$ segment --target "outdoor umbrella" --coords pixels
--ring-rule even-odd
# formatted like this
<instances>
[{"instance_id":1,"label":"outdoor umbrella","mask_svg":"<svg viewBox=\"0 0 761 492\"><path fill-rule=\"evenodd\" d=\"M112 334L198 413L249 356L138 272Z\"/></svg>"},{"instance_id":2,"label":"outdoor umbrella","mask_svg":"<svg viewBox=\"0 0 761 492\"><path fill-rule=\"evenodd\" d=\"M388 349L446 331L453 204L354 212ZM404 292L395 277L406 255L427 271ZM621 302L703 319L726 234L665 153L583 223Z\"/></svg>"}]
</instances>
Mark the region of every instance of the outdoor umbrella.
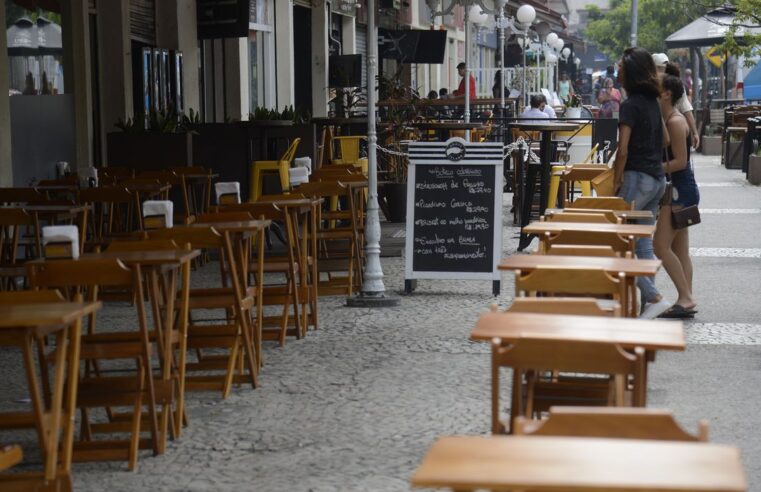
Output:
<instances>
[{"instance_id":1,"label":"outdoor umbrella","mask_svg":"<svg viewBox=\"0 0 761 492\"><path fill-rule=\"evenodd\" d=\"M735 16L735 11L733 7L725 6L712 11L699 18L667 37L665 46L670 49L677 48L686 48L712 46L722 43L729 28ZM735 36L738 42L742 43L744 35L748 33L756 34L761 32L761 27L748 27L740 26Z\"/></svg>"}]
</instances>

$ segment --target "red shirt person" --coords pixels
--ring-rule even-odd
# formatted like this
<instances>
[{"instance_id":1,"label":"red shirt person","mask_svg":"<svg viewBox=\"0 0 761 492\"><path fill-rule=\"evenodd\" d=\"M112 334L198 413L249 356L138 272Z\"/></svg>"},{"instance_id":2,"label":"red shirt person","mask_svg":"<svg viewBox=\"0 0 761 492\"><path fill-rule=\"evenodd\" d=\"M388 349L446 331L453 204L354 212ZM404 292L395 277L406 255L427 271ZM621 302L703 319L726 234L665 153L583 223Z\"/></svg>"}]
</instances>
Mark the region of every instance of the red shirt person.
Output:
<instances>
[{"instance_id":1,"label":"red shirt person","mask_svg":"<svg viewBox=\"0 0 761 492\"><path fill-rule=\"evenodd\" d=\"M454 96L465 97L465 63L461 63L457 65L458 73L462 78L458 87L457 90L453 91L452 94ZM470 99L476 99L476 83L475 79L472 74L469 74L469 95Z\"/></svg>"}]
</instances>

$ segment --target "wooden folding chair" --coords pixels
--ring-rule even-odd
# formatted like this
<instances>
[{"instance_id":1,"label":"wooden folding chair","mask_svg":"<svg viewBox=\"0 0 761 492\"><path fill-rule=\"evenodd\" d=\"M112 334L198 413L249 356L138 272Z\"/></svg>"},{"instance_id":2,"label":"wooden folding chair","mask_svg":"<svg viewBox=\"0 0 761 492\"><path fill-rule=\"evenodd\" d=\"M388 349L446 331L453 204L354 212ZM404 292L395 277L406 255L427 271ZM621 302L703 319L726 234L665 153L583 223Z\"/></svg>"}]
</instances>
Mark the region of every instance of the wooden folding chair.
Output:
<instances>
[{"instance_id":1,"label":"wooden folding chair","mask_svg":"<svg viewBox=\"0 0 761 492\"><path fill-rule=\"evenodd\" d=\"M563 231L558 233L545 233L542 237L540 248L542 252L557 245L590 246L607 246L613 249L618 256L625 257L629 254L633 256L635 249L635 240L633 236L623 237L619 235L592 231Z\"/></svg>"},{"instance_id":2,"label":"wooden folding chair","mask_svg":"<svg viewBox=\"0 0 761 492\"><path fill-rule=\"evenodd\" d=\"M514 299L507 311L511 312L528 313L536 313L570 315L589 316L596 316L621 317L621 306L617 303L609 303L604 306L599 303L597 299L593 298L569 297L519 297Z\"/></svg>"},{"instance_id":3,"label":"wooden folding chair","mask_svg":"<svg viewBox=\"0 0 761 492\"><path fill-rule=\"evenodd\" d=\"M24 277L26 273L23 264L23 260L19 258L21 252L25 259L40 257L42 253L41 231L37 214L31 214L20 208L0 208L0 290L15 290L17 280Z\"/></svg>"},{"instance_id":4,"label":"wooden folding chair","mask_svg":"<svg viewBox=\"0 0 761 492\"><path fill-rule=\"evenodd\" d=\"M333 196L345 201L347 208L339 214L333 214L329 211L318 210L316 237L319 243L317 263L319 273L327 273L327 280L318 282L319 295L351 295L362 285L362 266L361 262L362 238L359 225L361 212L355 203L355 197L350 188L340 182L313 182L301 185L296 191L302 195L314 198L323 198L329 203ZM344 224L337 225L337 220L344 220ZM343 273L347 275L336 276L336 273Z\"/></svg>"},{"instance_id":5,"label":"wooden folding chair","mask_svg":"<svg viewBox=\"0 0 761 492\"><path fill-rule=\"evenodd\" d=\"M597 223L610 223L617 224L622 222L612 211L602 211L598 213L574 213L572 208L570 210L557 213L549 213L544 216L544 220L552 222Z\"/></svg>"},{"instance_id":6,"label":"wooden folding chair","mask_svg":"<svg viewBox=\"0 0 761 492\"><path fill-rule=\"evenodd\" d=\"M190 290L190 305L191 317L188 333L188 348L197 350L198 362L185 364L187 373L203 371L205 375L191 375L186 378L188 390L221 391L223 400L229 395L234 381L240 383L248 381L254 389L257 385L258 364L256 351L258 327L255 331L252 326L252 310L256 306L260 312L260 297L256 289L243 285L239 271L241 267L230 233L221 234L210 225L209 227L189 226L146 231L148 239L174 240L177 244L190 244L192 249L217 250L229 267L229 275L223 275L220 287L198 288ZM206 310L224 311L223 318L209 318ZM202 351L211 349L225 349L228 353L211 355Z\"/></svg>"},{"instance_id":7,"label":"wooden folding chair","mask_svg":"<svg viewBox=\"0 0 761 492\"><path fill-rule=\"evenodd\" d=\"M0 188L0 205L7 205L29 203L35 203L44 202L46 199L45 195L33 188Z\"/></svg>"},{"instance_id":8,"label":"wooden folding chair","mask_svg":"<svg viewBox=\"0 0 761 492\"><path fill-rule=\"evenodd\" d=\"M77 404L82 413L82 429L80 440L75 443L73 461L102 461L127 460L129 469L135 470L140 446L152 448L155 455L159 452L159 432L157 404L172 398L171 388L154 381L151 364L151 335L148 328L144 303L143 279L140 267L128 268L117 260L90 259L84 258L76 260L60 260L29 264L29 282L35 288L60 288L63 292L86 293L87 302L97 302L99 287L104 286L134 289L136 294L137 332L109 331L96 330L96 318L94 313L88 317L87 334L82 336L81 358L85 363L85 372L80 377ZM130 440L93 440L93 433L129 432ZM105 407L108 423L93 423L90 418L89 408ZM146 427L150 430L150 441L140 440L144 404L148 407ZM121 365L106 370L104 365L110 365L117 360L132 360L136 365L127 373ZM132 407L128 419L113 412L113 407Z\"/></svg>"},{"instance_id":9,"label":"wooden folding chair","mask_svg":"<svg viewBox=\"0 0 761 492\"><path fill-rule=\"evenodd\" d=\"M492 432L496 434L505 432L512 422L505 426L500 417L500 368L505 367L513 368L513 380L511 410L511 420L520 415L530 417L553 405L562 404L563 399L571 395L570 401L577 402L581 400L604 405L625 406L626 379L630 374L634 374L632 406L642 406L646 396L645 379L646 360L644 348L636 347L633 354L625 352L618 344L587 341L557 340L538 337L525 337L509 345L496 337L492 342ZM597 378L600 386L589 392L589 378L584 378L581 388L576 380L539 377L539 371L562 372L604 375L608 378Z\"/></svg>"},{"instance_id":10,"label":"wooden folding chair","mask_svg":"<svg viewBox=\"0 0 761 492\"><path fill-rule=\"evenodd\" d=\"M620 273L617 277L612 276L602 269L582 267L551 267L539 266L530 272L524 273L519 270L515 272L515 283L516 297L522 297L531 292L556 295L591 295L597 298L607 297L612 298L622 304L626 301L626 289L624 273Z\"/></svg>"},{"instance_id":11,"label":"wooden folding chair","mask_svg":"<svg viewBox=\"0 0 761 492\"><path fill-rule=\"evenodd\" d=\"M550 246L545 252L546 255L573 256L587 256L610 257L617 257L618 255L610 245L563 245L559 244Z\"/></svg>"},{"instance_id":12,"label":"wooden folding chair","mask_svg":"<svg viewBox=\"0 0 761 492\"><path fill-rule=\"evenodd\" d=\"M91 223L88 229L91 233L91 237L88 242L91 247L103 245L114 238L129 236L134 230L135 225L141 228L140 212L135 216L135 210L139 210L140 204L136 201L136 197L123 186L108 186L110 187L88 188L80 190L78 198L79 202L90 206L89 218Z\"/></svg>"},{"instance_id":13,"label":"wooden folding chair","mask_svg":"<svg viewBox=\"0 0 761 492\"><path fill-rule=\"evenodd\" d=\"M708 423L704 420L699 421L697 434L693 435L685 431L675 420L671 411L667 410L640 408L602 407L552 407L547 418L542 420L529 420L522 416L514 419L515 435L552 436L633 439L697 442L708 442Z\"/></svg>"}]
</instances>

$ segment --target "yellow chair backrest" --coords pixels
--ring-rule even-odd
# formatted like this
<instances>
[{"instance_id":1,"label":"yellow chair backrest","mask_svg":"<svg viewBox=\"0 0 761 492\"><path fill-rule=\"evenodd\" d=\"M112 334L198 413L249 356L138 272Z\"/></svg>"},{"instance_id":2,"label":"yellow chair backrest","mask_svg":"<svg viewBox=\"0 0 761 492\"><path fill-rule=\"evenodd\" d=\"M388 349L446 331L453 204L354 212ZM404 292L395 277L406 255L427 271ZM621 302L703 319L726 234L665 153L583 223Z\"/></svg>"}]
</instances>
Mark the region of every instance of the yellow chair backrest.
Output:
<instances>
[{"instance_id":1,"label":"yellow chair backrest","mask_svg":"<svg viewBox=\"0 0 761 492\"><path fill-rule=\"evenodd\" d=\"M300 143L301 138L295 138L290 145L281 158L280 161L285 161L290 163L294 159L296 151Z\"/></svg>"},{"instance_id":2,"label":"yellow chair backrest","mask_svg":"<svg viewBox=\"0 0 761 492\"><path fill-rule=\"evenodd\" d=\"M352 162L358 160L360 157L360 142L367 139L365 136L342 136L340 137L334 137L332 141L338 143L340 154L340 160L344 162Z\"/></svg>"}]
</instances>

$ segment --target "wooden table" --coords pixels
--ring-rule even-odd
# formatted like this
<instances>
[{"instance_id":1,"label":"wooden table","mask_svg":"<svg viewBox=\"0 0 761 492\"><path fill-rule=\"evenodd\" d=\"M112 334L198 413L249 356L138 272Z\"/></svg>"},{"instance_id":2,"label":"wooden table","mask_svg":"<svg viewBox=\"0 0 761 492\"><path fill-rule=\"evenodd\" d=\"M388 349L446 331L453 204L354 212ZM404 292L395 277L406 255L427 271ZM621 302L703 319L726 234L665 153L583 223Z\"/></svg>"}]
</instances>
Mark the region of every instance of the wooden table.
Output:
<instances>
[{"instance_id":1,"label":"wooden table","mask_svg":"<svg viewBox=\"0 0 761 492\"><path fill-rule=\"evenodd\" d=\"M163 453L166 447L167 436L170 431L174 438L181 435L184 412L185 377L185 366L189 313L190 274L192 260L200 256L200 250L177 250L138 251L109 251L84 255L90 259L117 259L129 267L139 265L146 274L148 292L152 310L152 316L157 335L161 365L161 375L158 380L160 388L156 388L157 392L171 391L173 378L177 377L177 386L170 394L175 402L175 410L171 412L171 402L163 403L159 425L159 441L157 445L158 453ZM180 271L181 283L178 296L177 278L176 271ZM176 344L178 348L179 359L175 360L173 348ZM169 413L174 415L170 425ZM164 311L162 318L161 307ZM180 306L175 307L178 301Z\"/></svg>"},{"instance_id":2,"label":"wooden table","mask_svg":"<svg viewBox=\"0 0 761 492\"><path fill-rule=\"evenodd\" d=\"M671 492L740 492L748 490L737 447L716 444L628 439L522 436L454 436L439 438L430 449L410 481L414 487L447 487L464 491L477 489L569 492L590 491L621 492L648 491Z\"/></svg>"},{"instance_id":3,"label":"wooden table","mask_svg":"<svg viewBox=\"0 0 761 492\"><path fill-rule=\"evenodd\" d=\"M542 236L546 233L553 234L560 233L565 231L574 232L588 232L612 234L629 238L638 238L649 237L653 235L655 231L655 225L643 224L624 224L592 223L580 222L582 223L566 222L544 221L534 221L522 228L522 232L526 234L532 234Z\"/></svg>"},{"instance_id":4,"label":"wooden table","mask_svg":"<svg viewBox=\"0 0 761 492\"><path fill-rule=\"evenodd\" d=\"M571 268L578 267L603 269L608 273L615 276L622 272L626 278L626 289L627 297L622 307L625 316L634 316L635 277L642 276L654 277L662 264L660 260L638 259L611 257L566 256L558 255L531 255L519 254L504 258L498 265L498 270L519 270L523 272L529 272L540 266L556 268Z\"/></svg>"},{"instance_id":5,"label":"wooden table","mask_svg":"<svg viewBox=\"0 0 761 492\"><path fill-rule=\"evenodd\" d=\"M558 122L519 122L510 124L510 128L515 128L525 131L537 131L541 133L540 150L540 165L528 165L527 169L525 186L520 207L520 222L521 228L529 223L537 176L541 178L539 211L541 216L545 212L551 172L552 135L553 131L570 131L577 130L582 123ZM530 244L532 238L522 229L518 250L522 250Z\"/></svg>"},{"instance_id":6,"label":"wooden table","mask_svg":"<svg viewBox=\"0 0 761 492\"><path fill-rule=\"evenodd\" d=\"M56 483L61 482L61 486L71 488L70 473L72 454L80 355L80 343L82 318L100 309L101 303L79 303L62 302L4 305L0 306L0 346L18 346L22 352L32 408L31 412L19 412L0 414L0 428L35 427L42 450L44 470L43 479ZM51 383L49 405L41 393L34 364L33 347L38 339L50 335L54 336L56 349ZM27 480L34 477L25 474L14 478L20 480ZM13 480L14 476L3 477L0 483L1 490L5 480ZM47 366L43 363L40 370L47 370ZM60 464L57 456L61 453Z\"/></svg>"},{"instance_id":7,"label":"wooden table","mask_svg":"<svg viewBox=\"0 0 761 492\"><path fill-rule=\"evenodd\" d=\"M647 361L654 360L655 350L683 351L686 344L682 322L668 321L647 321L638 319L546 314L499 312L489 312L480 316L471 334L471 341L490 341L496 337L508 342L518 340L524 337L531 338L536 337L556 341L585 341L617 344L626 349L641 347L647 352ZM513 388L520 384L520 379L514 377ZM647 365L643 385L647 387ZM520 406L513 402L514 409Z\"/></svg>"}]
</instances>

